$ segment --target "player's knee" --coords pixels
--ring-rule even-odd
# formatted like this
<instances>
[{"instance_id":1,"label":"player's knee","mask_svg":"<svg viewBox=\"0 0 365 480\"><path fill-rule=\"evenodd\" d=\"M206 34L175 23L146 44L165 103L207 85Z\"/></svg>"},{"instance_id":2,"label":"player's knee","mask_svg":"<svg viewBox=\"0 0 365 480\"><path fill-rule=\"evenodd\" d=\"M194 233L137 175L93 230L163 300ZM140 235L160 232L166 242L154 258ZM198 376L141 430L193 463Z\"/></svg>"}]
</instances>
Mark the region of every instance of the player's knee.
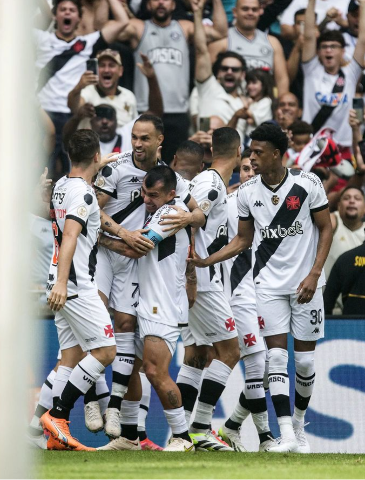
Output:
<instances>
[{"instance_id":1,"label":"player's knee","mask_svg":"<svg viewBox=\"0 0 365 480\"><path fill-rule=\"evenodd\" d=\"M313 351L303 352L299 352L295 351L294 354L296 372L305 377L307 377L312 374L313 374L314 370L314 358L315 352Z\"/></svg>"},{"instance_id":2,"label":"player's knee","mask_svg":"<svg viewBox=\"0 0 365 480\"><path fill-rule=\"evenodd\" d=\"M116 333L126 333L135 332L136 326L136 318L133 316L125 314L123 314L117 313L119 314L115 314L114 318L115 320L114 325L114 329Z\"/></svg>"},{"instance_id":3,"label":"player's knee","mask_svg":"<svg viewBox=\"0 0 365 480\"><path fill-rule=\"evenodd\" d=\"M269 365L269 373L275 373L279 372L283 373L287 371L288 358L288 354L287 350L280 348L273 348L268 351Z\"/></svg>"},{"instance_id":4,"label":"player's knee","mask_svg":"<svg viewBox=\"0 0 365 480\"><path fill-rule=\"evenodd\" d=\"M232 369L233 369L235 365L236 365L240 358L240 351L239 347L238 342L232 342L229 347L218 353L216 359L224 363Z\"/></svg>"},{"instance_id":5,"label":"player's knee","mask_svg":"<svg viewBox=\"0 0 365 480\"><path fill-rule=\"evenodd\" d=\"M265 369L266 351L261 351L248 355L244 357L245 371L246 378L263 378Z\"/></svg>"},{"instance_id":6,"label":"player's knee","mask_svg":"<svg viewBox=\"0 0 365 480\"><path fill-rule=\"evenodd\" d=\"M114 344L113 346L103 347L92 351L93 356L105 367L106 367L111 364L114 360L116 355L116 347Z\"/></svg>"},{"instance_id":7,"label":"player's knee","mask_svg":"<svg viewBox=\"0 0 365 480\"><path fill-rule=\"evenodd\" d=\"M143 364L143 368L146 376L150 383L154 386L155 386L158 381L159 374L159 370L157 366L157 365L150 361L144 361Z\"/></svg>"}]
</instances>

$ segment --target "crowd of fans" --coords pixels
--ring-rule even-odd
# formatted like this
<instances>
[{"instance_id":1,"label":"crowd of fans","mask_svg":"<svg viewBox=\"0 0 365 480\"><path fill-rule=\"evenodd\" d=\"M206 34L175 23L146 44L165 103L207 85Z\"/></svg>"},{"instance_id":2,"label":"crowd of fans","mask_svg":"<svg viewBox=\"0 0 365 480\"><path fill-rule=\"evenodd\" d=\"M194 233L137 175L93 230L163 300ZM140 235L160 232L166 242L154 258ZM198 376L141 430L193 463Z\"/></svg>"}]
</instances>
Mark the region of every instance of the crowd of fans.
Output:
<instances>
[{"instance_id":1,"label":"crowd of fans","mask_svg":"<svg viewBox=\"0 0 365 480\"><path fill-rule=\"evenodd\" d=\"M99 134L102 154L131 150L131 127L139 114L148 112L163 117L165 137L161 153L162 159L170 165L182 141L191 140L204 148L204 164L209 166L212 131L225 125L237 129L244 149L250 145L249 133L263 122L277 123L288 135L291 144L284 158L287 167L313 171L322 179L330 203L334 240L326 266L326 275L329 281L325 297L327 313L332 313L340 292L344 297L337 301L337 312L360 313L365 297L365 254L358 251L364 241L365 142L363 138L364 113L365 1L359 0L236 0L149 0L39 0L39 7L35 15L34 39L36 44L37 96L50 177L55 181L70 170L67 149L68 138L79 128L90 128ZM345 280L336 260L348 266ZM47 227L40 221L38 231L44 233ZM233 175L231 191L237 186ZM354 248L354 254L341 255Z\"/></svg>"}]
</instances>

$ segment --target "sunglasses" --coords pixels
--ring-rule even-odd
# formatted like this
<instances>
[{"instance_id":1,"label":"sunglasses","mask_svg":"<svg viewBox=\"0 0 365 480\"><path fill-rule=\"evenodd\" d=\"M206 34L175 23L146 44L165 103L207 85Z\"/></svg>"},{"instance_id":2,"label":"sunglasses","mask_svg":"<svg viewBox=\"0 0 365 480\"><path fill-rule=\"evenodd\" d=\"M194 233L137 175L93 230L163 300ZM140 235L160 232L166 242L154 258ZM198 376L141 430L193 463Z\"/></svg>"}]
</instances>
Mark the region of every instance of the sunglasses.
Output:
<instances>
[{"instance_id":1,"label":"sunglasses","mask_svg":"<svg viewBox=\"0 0 365 480\"><path fill-rule=\"evenodd\" d=\"M237 73L241 71L242 71L242 67L223 66L220 66L220 70L224 72L228 72L230 69L233 73Z\"/></svg>"}]
</instances>

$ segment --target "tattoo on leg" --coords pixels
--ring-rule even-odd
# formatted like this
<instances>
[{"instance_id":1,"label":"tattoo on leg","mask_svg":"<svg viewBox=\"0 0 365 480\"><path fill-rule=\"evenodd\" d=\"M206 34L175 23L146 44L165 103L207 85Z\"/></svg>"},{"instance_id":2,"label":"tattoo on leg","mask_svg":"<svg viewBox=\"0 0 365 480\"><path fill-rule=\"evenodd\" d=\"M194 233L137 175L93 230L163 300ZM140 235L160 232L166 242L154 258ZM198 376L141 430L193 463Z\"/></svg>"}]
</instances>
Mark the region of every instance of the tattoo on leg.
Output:
<instances>
[{"instance_id":1,"label":"tattoo on leg","mask_svg":"<svg viewBox=\"0 0 365 480\"><path fill-rule=\"evenodd\" d=\"M196 356L194 356L190 358L185 362L186 364L187 365L198 369L203 370L206 364L207 360L208 359L204 356L194 355Z\"/></svg>"},{"instance_id":2,"label":"tattoo on leg","mask_svg":"<svg viewBox=\"0 0 365 480\"><path fill-rule=\"evenodd\" d=\"M162 338L153 336L146 336L145 339L145 341L148 340L154 343L162 342L163 340Z\"/></svg>"},{"instance_id":3,"label":"tattoo on leg","mask_svg":"<svg viewBox=\"0 0 365 480\"><path fill-rule=\"evenodd\" d=\"M177 408L181 405L178 404L180 403L176 394L173 390L171 390L167 392L167 396L170 404L173 408Z\"/></svg>"}]
</instances>

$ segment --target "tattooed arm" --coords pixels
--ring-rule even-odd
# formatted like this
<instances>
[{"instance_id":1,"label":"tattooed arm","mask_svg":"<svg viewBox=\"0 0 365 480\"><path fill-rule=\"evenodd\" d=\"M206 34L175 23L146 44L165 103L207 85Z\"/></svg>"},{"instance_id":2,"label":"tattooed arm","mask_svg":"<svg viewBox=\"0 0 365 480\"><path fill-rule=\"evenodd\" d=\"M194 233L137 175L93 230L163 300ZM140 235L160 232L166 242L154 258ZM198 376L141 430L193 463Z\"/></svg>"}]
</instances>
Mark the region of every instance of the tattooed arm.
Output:
<instances>
[{"instance_id":1,"label":"tattooed arm","mask_svg":"<svg viewBox=\"0 0 365 480\"><path fill-rule=\"evenodd\" d=\"M114 252L127 257L137 259L144 255L139 253L138 253L133 249L126 244L123 240L119 239L112 238L108 236L101 234L99 237L99 245L104 247Z\"/></svg>"}]
</instances>

